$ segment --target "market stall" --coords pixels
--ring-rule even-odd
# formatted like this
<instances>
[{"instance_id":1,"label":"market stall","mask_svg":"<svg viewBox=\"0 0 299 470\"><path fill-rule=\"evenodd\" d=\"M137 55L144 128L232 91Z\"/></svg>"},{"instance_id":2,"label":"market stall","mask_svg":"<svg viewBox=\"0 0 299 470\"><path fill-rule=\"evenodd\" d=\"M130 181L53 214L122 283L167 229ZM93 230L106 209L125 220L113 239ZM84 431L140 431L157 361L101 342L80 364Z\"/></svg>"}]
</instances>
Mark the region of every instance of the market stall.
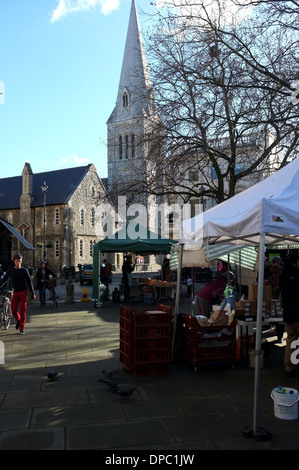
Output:
<instances>
[{"instance_id":1,"label":"market stall","mask_svg":"<svg viewBox=\"0 0 299 470\"><path fill-rule=\"evenodd\" d=\"M100 252L109 253L135 253L136 255L155 254L169 254L173 246L177 244L177 241L166 238L147 229L140 227L137 233L130 226L130 222L122 228L103 240L102 240L95 244L94 248L93 263L93 291L92 296L95 301L99 300L100 268Z\"/></svg>"},{"instance_id":2,"label":"market stall","mask_svg":"<svg viewBox=\"0 0 299 470\"><path fill-rule=\"evenodd\" d=\"M259 270L256 327L254 403L253 418L253 435L261 437L262 431L258 426L259 410L259 397L260 365L263 298L263 276L265 245L298 244L299 240L299 188L298 184L299 170L299 157L259 183L203 213L182 223L182 235L180 244L195 244L199 250L205 243L211 245L221 244L228 245L246 245L259 247Z\"/></svg>"},{"instance_id":3,"label":"market stall","mask_svg":"<svg viewBox=\"0 0 299 470\"><path fill-rule=\"evenodd\" d=\"M168 373L171 365L172 353L172 307L157 303L162 299L160 294L155 300L157 304L155 308L133 309L120 304L120 361L126 369L134 375L138 376ZM137 255L154 254L169 254L172 248L177 242L140 227L137 235L144 234L137 237L129 223L110 237L95 244L93 265L94 269L93 286L93 299L99 299L100 270L100 257L101 251L105 253L120 252L133 253ZM177 284L151 279L142 279L140 285L155 289L173 288ZM147 291L143 291L145 296Z\"/></svg>"}]
</instances>

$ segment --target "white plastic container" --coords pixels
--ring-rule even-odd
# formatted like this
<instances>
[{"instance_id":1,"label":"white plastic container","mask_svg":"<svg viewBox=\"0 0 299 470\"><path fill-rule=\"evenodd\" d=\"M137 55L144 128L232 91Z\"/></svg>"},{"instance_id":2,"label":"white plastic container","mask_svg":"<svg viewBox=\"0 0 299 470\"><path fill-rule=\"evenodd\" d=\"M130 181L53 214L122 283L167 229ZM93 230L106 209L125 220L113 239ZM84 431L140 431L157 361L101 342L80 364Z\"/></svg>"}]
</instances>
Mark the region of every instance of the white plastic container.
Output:
<instances>
[{"instance_id":1,"label":"white plastic container","mask_svg":"<svg viewBox=\"0 0 299 470\"><path fill-rule=\"evenodd\" d=\"M279 387L272 390L271 397L274 402L274 413L277 418L288 420L298 419L298 401L299 397L298 390L290 388L284 387ZM285 393L281 393L281 389L285 391Z\"/></svg>"}]
</instances>

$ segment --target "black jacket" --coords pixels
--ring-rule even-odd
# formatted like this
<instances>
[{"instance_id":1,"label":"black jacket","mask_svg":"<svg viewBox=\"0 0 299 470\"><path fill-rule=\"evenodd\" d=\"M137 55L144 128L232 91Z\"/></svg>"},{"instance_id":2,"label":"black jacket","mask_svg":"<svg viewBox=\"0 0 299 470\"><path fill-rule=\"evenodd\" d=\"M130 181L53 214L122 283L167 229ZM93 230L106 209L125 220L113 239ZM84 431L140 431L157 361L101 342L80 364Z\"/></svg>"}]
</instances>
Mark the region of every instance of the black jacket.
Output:
<instances>
[{"instance_id":1,"label":"black jacket","mask_svg":"<svg viewBox=\"0 0 299 470\"><path fill-rule=\"evenodd\" d=\"M293 267L287 269L280 275L279 286L281 293L283 312L283 318L285 322L292 323L299 323L299 268Z\"/></svg>"},{"instance_id":2,"label":"black jacket","mask_svg":"<svg viewBox=\"0 0 299 470\"><path fill-rule=\"evenodd\" d=\"M14 268L16 267L10 267L4 277L2 278L0 287L2 287L10 277L11 281L12 287L15 292L25 291L25 290L29 289L33 297L34 293L34 292L30 276L28 270L24 267L19 268L21 269Z\"/></svg>"},{"instance_id":3,"label":"black jacket","mask_svg":"<svg viewBox=\"0 0 299 470\"><path fill-rule=\"evenodd\" d=\"M39 290L42 288L43 284L42 280L43 278L42 270L43 269L39 268L36 274L37 282L37 289ZM55 276L55 275L50 269L46 268L45 267L45 271L46 279L44 280L48 281L49 280L49 276L52 275L54 278Z\"/></svg>"}]
</instances>

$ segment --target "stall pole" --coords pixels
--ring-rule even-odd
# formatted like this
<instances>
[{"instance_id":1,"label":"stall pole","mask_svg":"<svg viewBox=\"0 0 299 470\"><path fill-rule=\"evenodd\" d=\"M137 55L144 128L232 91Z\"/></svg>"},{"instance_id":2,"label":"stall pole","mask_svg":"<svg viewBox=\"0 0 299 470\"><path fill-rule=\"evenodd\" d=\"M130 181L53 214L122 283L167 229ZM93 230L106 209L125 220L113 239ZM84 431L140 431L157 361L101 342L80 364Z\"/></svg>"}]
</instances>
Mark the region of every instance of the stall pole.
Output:
<instances>
[{"instance_id":1,"label":"stall pole","mask_svg":"<svg viewBox=\"0 0 299 470\"><path fill-rule=\"evenodd\" d=\"M177 321L178 311L179 311L180 297L181 275L182 273L183 251L183 246L184 246L181 242L179 246L180 247L179 254L179 264L177 272L177 284L176 293L175 304L174 321L173 328L172 349L172 356L174 356L175 345L176 339Z\"/></svg>"},{"instance_id":2,"label":"stall pole","mask_svg":"<svg viewBox=\"0 0 299 470\"><path fill-rule=\"evenodd\" d=\"M98 299L98 307L100 310L100 306L101 300L100 301L101 295L100 289L101 279L101 252L99 249L98 268L98 277L97 281Z\"/></svg>"},{"instance_id":3,"label":"stall pole","mask_svg":"<svg viewBox=\"0 0 299 470\"><path fill-rule=\"evenodd\" d=\"M261 354L262 332L262 317L263 295L264 269L265 241L265 234L264 232L260 234L259 263L258 289L257 308L256 339L255 348L255 372L254 395L254 403L253 426L253 435L256 440L267 440L272 437L270 433L264 429L259 427L259 421L260 389L260 370Z\"/></svg>"}]
</instances>

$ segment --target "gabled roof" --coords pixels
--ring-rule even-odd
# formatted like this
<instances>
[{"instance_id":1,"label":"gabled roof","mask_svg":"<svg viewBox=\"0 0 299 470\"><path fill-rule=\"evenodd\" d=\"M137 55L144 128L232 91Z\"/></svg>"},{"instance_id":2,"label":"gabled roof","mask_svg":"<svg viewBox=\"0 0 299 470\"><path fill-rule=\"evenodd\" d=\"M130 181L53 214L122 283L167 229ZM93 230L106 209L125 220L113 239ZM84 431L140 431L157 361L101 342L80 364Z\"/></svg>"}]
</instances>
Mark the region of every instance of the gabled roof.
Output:
<instances>
[{"instance_id":1,"label":"gabled roof","mask_svg":"<svg viewBox=\"0 0 299 470\"><path fill-rule=\"evenodd\" d=\"M30 207L37 207L43 205L43 194L41 188L45 180L48 187L46 199L47 205L58 205L67 203L78 186L89 171L90 165L87 166L46 172L33 174L33 199ZM22 192L22 176L18 176L0 179L0 210L15 209L20 207L20 199Z\"/></svg>"}]
</instances>

